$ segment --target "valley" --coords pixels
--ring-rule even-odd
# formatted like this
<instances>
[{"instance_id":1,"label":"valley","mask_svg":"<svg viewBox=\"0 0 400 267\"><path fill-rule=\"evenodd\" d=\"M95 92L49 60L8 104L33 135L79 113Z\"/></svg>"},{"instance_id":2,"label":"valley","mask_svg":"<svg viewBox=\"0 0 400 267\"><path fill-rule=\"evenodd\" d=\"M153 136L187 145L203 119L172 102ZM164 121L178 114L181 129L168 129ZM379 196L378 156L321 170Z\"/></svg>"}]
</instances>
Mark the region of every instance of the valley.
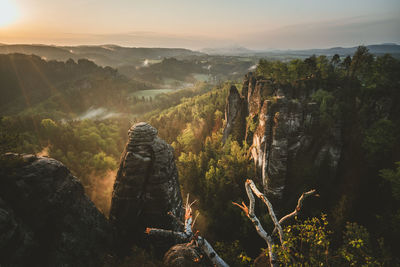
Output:
<instances>
[{"instance_id":1,"label":"valley","mask_svg":"<svg viewBox=\"0 0 400 267\"><path fill-rule=\"evenodd\" d=\"M245 179L252 179L273 205L279 218L292 211L303 192L316 188L317 196L308 197L298 216L283 228L293 254L278 248L276 256L281 265L326 263L332 266L364 265L383 266L396 266L399 232L398 164L400 153L399 89L400 62L396 55L385 54L376 48L369 50L364 46L353 49L318 50L287 52L279 55L241 50L239 54L198 52L186 49L130 48L115 46L59 46L0 45L0 68L0 147L2 175L12 180L0 180L18 189L19 184L10 182L22 175L18 163L34 172L36 164L48 166L49 170L68 169L65 184L74 189L73 175L82 185L84 192L73 191L80 204L71 206L72 214L81 214L81 209L90 210L89 220L101 225L97 232L107 231L109 221L118 226L118 235L132 234L132 238L113 244L103 232L99 241L116 245L121 250L110 252L109 260L98 259L102 266L123 266L141 261L144 266L159 266L162 256L157 255L159 249L169 243L152 243L143 236L144 223L151 222L153 227L169 226L178 228L162 210L172 209L175 217L182 217L179 209L187 195L194 199L195 229L212 244L219 256L232 266L247 266L268 260L266 244L258 235L245 213L231 202L248 203ZM256 213L266 231L273 232L274 225L266 208L256 205ZM21 229L36 227L36 222L25 221L15 212L15 225L21 221ZM2 186L0 197L13 204L16 211L19 207ZM126 206L149 220L143 221L125 211ZM24 157L21 163L8 152L34 155ZM95 205L97 210L84 200L85 193ZM33 191L40 190L51 196L51 192L34 187ZM137 228L124 229L132 222ZM118 252L124 254L123 260L117 259ZM140 201L130 199L131 195L137 195ZM106 244L98 250L108 251ZM72 201L65 192L65 201ZM153 210L161 213L154 218ZM82 243L86 250L91 244ZM62 166L47 157L60 161Z\"/></svg>"}]
</instances>

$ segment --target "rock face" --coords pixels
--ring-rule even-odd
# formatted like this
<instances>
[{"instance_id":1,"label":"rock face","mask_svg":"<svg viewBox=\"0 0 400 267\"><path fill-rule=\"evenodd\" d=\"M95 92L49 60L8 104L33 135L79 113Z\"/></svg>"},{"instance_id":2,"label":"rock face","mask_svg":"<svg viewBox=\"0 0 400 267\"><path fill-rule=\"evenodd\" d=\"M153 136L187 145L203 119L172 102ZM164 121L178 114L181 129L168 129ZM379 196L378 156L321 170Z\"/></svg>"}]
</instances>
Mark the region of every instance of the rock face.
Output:
<instances>
[{"instance_id":1,"label":"rock face","mask_svg":"<svg viewBox=\"0 0 400 267\"><path fill-rule=\"evenodd\" d=\"M224 133L230 134L229 128L240 128L236 123L246 127L246 135L244 139L251 146L250 151L255 164L259 178L264 187L264 192L273 199L281 199L289 179L296 180L300 175L298 169L299 162L314 166L317 170L321 164L328 164L331 172L335 172L341 155L341 148L342 144L339 124L335 130L325 131L320 123L320 116L316 105L311 98L313 91L309 92L301 89L311 87L299 84L298 86L276 84L271 81L260 78L255 78L253 74L249 73L244 80L242 92L243 96L237 96L237 91L231 91L227 101L227 126ZM248 106L248 117L245 123L233 120L229 123L229 118L234 117L236 110L228 109L231 105L232 99L243 99L246 103L242 105Z\"/></svg>"},{"instance_id":2,"label":"rock face","mask_svg":"<svg viewBox=\"0 0 400 267\"><path fill-rule=\"evenodd\" d=\"M245 126L247 113L247 108L246 101L239 93L235 86L231 86L229 94L227 98L226 108L225 115L226 126L223 133L223 137L222 141L225 143L228 137L231 136L233 140L237 141L240 143L242 142L245 136L245 132L246 130Z\"/></svg>"},{"instance_id":3,"label":"rock face","mask_svg":"<svg viewBox=\"0 0 400 267\"><path fill-rule=\"evenodd\" d=\"M22 156L15 154L7 154L1 157L0 180L0 266L99 266L111 243L111 230L106 219L86 196L82 185L69 171L63 164L53 159L28 155Z\"/></svg>"},{"instance_id":4,"label":"rock face","mask_svg":"<svg viewBox=\"0 0 400 267\"><path fill-rule=\"evenodd\" d=\"M121 241L122 246L128 248L133 244L143 245L144 238L144 232L147 227L153 227L174 230L180 230L180 225L170 216L166 213L171 212L176 218L181 218L183 214L182 201L178 178L178 174L173 155L173 148L164 141L157 137L157 130L146 123L139 123L132 126L128 133L129 139L122 156L114 187L112 202L110 213L110 219L118 230L118 237Z\"/></svg>"}]
</instances>

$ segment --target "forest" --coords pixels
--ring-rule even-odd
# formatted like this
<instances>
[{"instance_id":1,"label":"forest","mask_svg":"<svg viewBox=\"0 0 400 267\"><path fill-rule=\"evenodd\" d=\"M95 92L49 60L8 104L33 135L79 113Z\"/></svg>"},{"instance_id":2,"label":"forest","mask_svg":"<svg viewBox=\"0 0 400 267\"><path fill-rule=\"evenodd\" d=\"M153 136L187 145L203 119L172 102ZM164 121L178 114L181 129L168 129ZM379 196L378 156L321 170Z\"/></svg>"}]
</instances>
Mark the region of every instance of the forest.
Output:
<instances>
[{"instance_id":1,"label":"forest","mask_svg":"<svg viewBox=\"0 0 400 267\"><path fill-rule=\"evenodd\" d=\"M258 235L246 214L231 202L248 202L245 185L246 179L254 179L258 188L262 188L257 171L249 153L252 144L249 139L237 140L231 136L223 143L223 132L226 125L226 102L232 85L243 93L242 79L207 82L193 82L191 87L155 96L150 100L129 97L132 92L151 88L150 80L160 84L164 75L179 80L184 80L188 73L201 73L205 69L193 62L165 59L149 69L125 69L125 73L130 73L129 78L111 67L101 67L88 60L46 61L34 55L10 54L0 56L0 155L7 152L30 153L52 157L66 165L85 187L85 191L101 212L107 216L110 208L112 188L121 154L127 141L127 131L133 122L146 121L158 130L158 136L173 146L183 198L188 194L197 201L194 208L199 215L195 227L213 246L221 258L232 266L249 266L268 255L267 245ZM389 54L375 56L361 45L352 56L313 56L285 61L260 59L253 75L292 95L292 102L312 101L315 105L319 123L310 133L316 143L329 138L333 131L340 131L342 138L342 152L337 173L330 174L328 165L317 169L306 159L296 163L296 174L287 182L282 203L277 210L282 215L294 210L300 194L315 188L318 194L307 199L300 214L282 229L286 238L284 249L278 245L275 249L279 266L399 266L400 209L400 61ZM77 119L78 115L92 106L108 108L125 115L101 119ZM255 208L258 219L268 232L273 232L274 225L265 206L257 204ZM157 266L159 262L153 259L151 252L139 252L130 256L125 262L143 261L142 266ZM247 126L253 133L258 126L258 121L247 118ZM241 70L249 68L249 63L243 63ZM263 96L263 100L275 100L269 96Z\"/></svg>"}]
</instances>

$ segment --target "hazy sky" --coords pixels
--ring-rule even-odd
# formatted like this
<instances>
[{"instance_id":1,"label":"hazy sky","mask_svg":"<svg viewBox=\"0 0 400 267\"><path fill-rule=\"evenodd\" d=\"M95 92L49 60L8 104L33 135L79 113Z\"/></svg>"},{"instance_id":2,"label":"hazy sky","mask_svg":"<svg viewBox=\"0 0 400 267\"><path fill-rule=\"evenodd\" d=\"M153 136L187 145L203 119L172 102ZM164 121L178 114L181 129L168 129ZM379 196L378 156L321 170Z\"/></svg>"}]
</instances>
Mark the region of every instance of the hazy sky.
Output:
<instances>
[{"instance_id":1,"label":"hazy sky","mask_svg":"<svg viewBox=\"0 0 400 267\"><path fill-rule=\"evenodd\" d=\"M244 0L34 0L0 0L0 43L36 43L76 45L81 44L117 44L127 46L185 47L197 49L207 47L242 46L255 49L287 49L344 46L389 42L400 43L400 0Z\"/></svg>"}]
</instances>

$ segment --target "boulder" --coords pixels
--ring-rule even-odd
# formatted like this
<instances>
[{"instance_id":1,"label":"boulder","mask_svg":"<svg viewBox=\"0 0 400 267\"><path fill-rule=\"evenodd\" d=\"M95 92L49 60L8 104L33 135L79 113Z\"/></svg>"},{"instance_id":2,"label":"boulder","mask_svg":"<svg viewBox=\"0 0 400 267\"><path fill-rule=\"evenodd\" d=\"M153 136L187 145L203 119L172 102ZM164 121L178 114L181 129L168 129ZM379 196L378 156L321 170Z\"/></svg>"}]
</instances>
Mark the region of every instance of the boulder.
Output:
<instances>
[{"instance_id":1,"label":"boulder","mask_svg":"<svg viewBox=\"0 0 400 267\"><path fill-rule=\"evenodd\" d=\"M201 251L197 246L192 243L186 243L182 244L178 244L172 247L168 250L164 256L163 262L165 266L170 267L191 267L212 266L209 264L207 264L204 256Z\"/></svg>"}]
</instances>

